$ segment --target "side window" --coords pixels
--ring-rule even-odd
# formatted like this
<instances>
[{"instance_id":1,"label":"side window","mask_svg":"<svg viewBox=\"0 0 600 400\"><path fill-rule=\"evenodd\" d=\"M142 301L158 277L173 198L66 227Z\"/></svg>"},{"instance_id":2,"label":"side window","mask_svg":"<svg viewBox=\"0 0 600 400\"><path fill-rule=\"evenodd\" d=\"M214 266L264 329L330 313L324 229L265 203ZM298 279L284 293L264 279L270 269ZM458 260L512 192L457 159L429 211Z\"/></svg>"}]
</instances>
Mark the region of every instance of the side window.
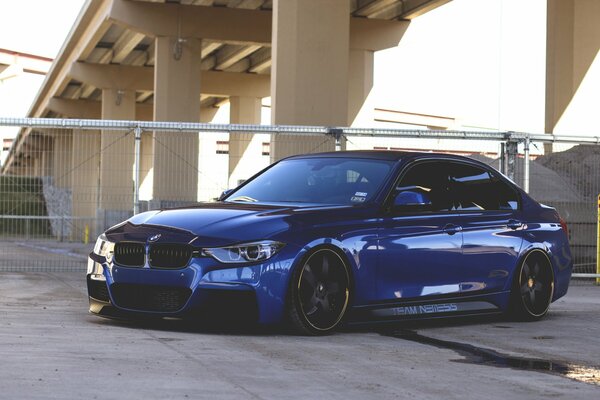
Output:
<instances>
[{"instance_id":1,"label":"side window","mask_svg":"<svg viewBox=\"0 0 600 400\"><path fill-rule=\"evenodd\" d=\"M518 209L518 200L517 193L507 184L492 175L484 169L474 166L464 164L452 163L450 178L450 190L455 200L455 207L459 210L514 210Z\"/></svg>"},{"instance_id":2,"label":"side window","mask_svg":"<svg viewBox=\"0 0 600 400\"><path fill-rule=\"evenodd\" d=\"M450 211L455 209L450 193L450 178L448 174L448 164L443 161L440 162L432 161L417 164L409 169L398 185L397 192L397 199L401 196L404 191L413 191L417 190L426 196L428 201L428 205L418 208L419 210L437 212Z\"/></svg>"}]
</instances>

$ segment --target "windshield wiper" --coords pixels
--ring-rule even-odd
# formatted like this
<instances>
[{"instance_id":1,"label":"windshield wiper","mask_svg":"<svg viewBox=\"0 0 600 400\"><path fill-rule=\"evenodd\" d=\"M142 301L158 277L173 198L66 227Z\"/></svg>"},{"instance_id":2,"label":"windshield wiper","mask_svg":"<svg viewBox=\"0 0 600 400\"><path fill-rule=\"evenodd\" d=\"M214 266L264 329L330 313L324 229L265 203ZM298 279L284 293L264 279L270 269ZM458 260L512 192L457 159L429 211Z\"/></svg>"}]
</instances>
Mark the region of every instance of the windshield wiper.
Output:
<instances>
[{"instance_id":1,"label":"windshield wiper","mask_svg":"<svg viewBox=\"0 0 600 400\"><path fill-rule=\"evenodd\" d=\"M227 199L230 201L235 202L233 201L246 202L257 202L258 200L248 196L239 196L232 199Z\"/></svg>"}]
</instances>

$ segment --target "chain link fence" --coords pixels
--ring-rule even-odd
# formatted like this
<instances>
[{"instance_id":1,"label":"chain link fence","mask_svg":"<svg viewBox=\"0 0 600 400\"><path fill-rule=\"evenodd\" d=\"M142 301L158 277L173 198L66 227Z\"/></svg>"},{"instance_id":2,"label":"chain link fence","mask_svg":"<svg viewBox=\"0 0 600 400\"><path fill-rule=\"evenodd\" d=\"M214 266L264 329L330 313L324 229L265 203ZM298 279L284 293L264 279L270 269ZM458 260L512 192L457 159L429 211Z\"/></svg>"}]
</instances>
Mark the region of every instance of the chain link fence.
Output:
<instances>
[{"instance_id":1,"label":"chain link fence","mask_svg":"<svg viewBox=\"0 0 600 400\"><path fill-rule=\"evenodd\" d=\"M557 208L569 226L575 271L579 276L590 278L596 275L598 210L598 195L600 191L600 143L598 138L544 135L508 132L369 129L289 126L231 125L121 121L41 119L0 119L0 131L9 127L20 132L10 150L3 154L0 177L0 271L47 270L84 268L87 256L98 234L136 213L151 209L191 205L216 199L224 190L235 187L270 164L274 160L288 155L331 150L400 150L442 152L464 155L486 163L506 174L540 202Z\"/></svg>"}]
</instances>

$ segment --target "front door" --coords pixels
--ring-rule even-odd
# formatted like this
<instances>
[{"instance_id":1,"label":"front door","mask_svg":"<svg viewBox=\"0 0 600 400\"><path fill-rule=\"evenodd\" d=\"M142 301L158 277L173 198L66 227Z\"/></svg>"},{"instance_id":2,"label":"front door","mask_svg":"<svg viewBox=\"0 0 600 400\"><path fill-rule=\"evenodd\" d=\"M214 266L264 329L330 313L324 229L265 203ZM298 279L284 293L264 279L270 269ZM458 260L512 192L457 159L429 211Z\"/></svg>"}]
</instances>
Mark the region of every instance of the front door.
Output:
<instances>
[{"instance_id":1,"label":"front door","mask_svg":"<svg viewBox=\"0 0 600 400\"><path fill-rule=\"evenodd\" d=\"M397 186L398 199L404 190L422 194L411 204L402 204L397 200L386 218L380 232L377 277L377 294L380 301L401 301L426 296L447 295L460 291L460 280L455 270L460 267L462 252L462 228L459 214L454 208L450 190L450 180L446 161L422 161L410 167Z\"/></svg>"}]
</instances>

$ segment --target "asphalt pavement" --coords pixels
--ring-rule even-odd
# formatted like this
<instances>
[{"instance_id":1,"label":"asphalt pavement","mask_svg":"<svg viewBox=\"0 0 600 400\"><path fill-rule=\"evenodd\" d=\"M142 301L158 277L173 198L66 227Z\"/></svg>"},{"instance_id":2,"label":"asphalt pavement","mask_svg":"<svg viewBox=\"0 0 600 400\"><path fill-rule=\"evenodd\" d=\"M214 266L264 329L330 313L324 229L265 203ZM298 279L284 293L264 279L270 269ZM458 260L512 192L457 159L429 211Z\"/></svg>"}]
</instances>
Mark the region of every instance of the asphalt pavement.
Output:
<instances>
[{"instance_id":1,"label":"asphalt pavement","mask_svg":"<svg viewBox=\"0 0 600 400\"><path fill-rule=\"evenodd\" d=\"M191 327L176 321L167 321L157 324L133 324L102 319L88 314L83 273L63 272L1 272L0 277L0 398L53 399L180 398L243 399L482 399L524 399L543 398L594 399L600 397L600 287L589 285L573 286L566 297L554 303L547 318L534 324L492 318L353 328L325 337L302 337L289 335L281 331L232 328Z\"/></svg>"}]
</instances>

